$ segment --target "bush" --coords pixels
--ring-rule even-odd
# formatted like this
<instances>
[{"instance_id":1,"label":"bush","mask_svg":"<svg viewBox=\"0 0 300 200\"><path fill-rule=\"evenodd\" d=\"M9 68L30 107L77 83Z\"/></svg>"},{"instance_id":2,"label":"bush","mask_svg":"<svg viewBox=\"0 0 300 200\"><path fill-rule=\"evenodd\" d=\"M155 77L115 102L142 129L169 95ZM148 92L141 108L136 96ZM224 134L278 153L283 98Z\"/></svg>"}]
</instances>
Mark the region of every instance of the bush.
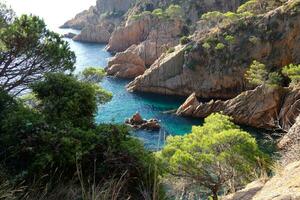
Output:
<instances>
[{"instance_id":1,"label":"bush","mask_svg":"<svg viewBox=\"0 0 300 200\"><path fill-rule=\"evenodd\" d=\"M168 53L172 53L176 50L174 49L176 48L172 47L168 49L167 52Z\"/></svg>"},{"instance_id":2,"label":"bush","mask_svg":"<svg viewBox=\"0 0 300 200\"><path fill-rule=\"evenodd\" d=\"M217 50L221 50L225 48L225 45L222 43L218 43L215 48Z\"/></svg>"},{"instance_id":3,"label":"bush","mask_svg":"<svg viewBox=\"0 0 300 200\"><path fill-rule=\"evenodd\" d=\"M267 81L268 75L268 71L267 73L266 67L265 65L255 60L254 60L252 64L250 66L248 70L245 74L245 77L248 82L254 85L259 85L263 84Z\"/></svg>"},{"instance_id":4,"label":"bush","mask_svg":"<svg viewBox=\"0 0 300 200\"><path fill-rule=\"evenodd\" d=\"M186 36L184 36L180 38L180 44L183 45L187 44L192 41Z\"/></svg>"},{"instance_id":5,"label":"bush","mask_svg":"<svg viewBox=\"0 0 300 200\"><path fill-rule=\"evenodd\" d=\"M288 77L291 81L291 85L296 85L300 83L300 65L297 65L291 64L287 66L286 66L282 69L282 73Z\"/></svg>"},{"instance_id":6,"label":"bush","mask_svg":"<svg viewBox=\"0 0 300 200\"><path fill-rule=\"evenodd\" d=\"M265 84L269 86L280 86L282 82L283 79L280 73L276 72L268 72L265 65L255 60L254 60L245 74L245 77L247 81L251 84L256 85L260 85Z\"/></svg>"},{"instance_id":7,"label":"bush","mask_svg":"<svg viewBox=\"0 0 300 200\"><path fill-rule=\"evenodd\" d=\"M207 42L206 42L201 46L206 49L210 49L211 47L211 45Z\"/></svg>"},{"instance_id":8,"label":"bush","mask_svg":"<svg viewBox=\"0 0 300 200\"><path fill-rule=\"evenodd\" d=\"M235 41L235 37L230 35L226 35L225 40L230 43L234 43Z\"/></svg>"},{"instance_id":9,"label":"bush","mask_svg":"<svg viewBox=\"0 0 300 200\"><path fill-rule=\"evenodd\" d=\"M192 183L202 187L205 191L209 190L208 194L212 195L214 199L218 199L218 192L223 190L230 189L230 187L237 188L256 178L256 173L260 173L259 164L267 164L268 158L259 149L255 139L248 133L243 131L231 121L230 117L219 114L213 114L206 118L203 126L193 127L190 134L183 136L171 136L167 138L166 146L158 153L158 157L163 161L167 171L173 175L183 178Z\"/></svg>"},{"instance_id":10,"label":"bush","mask_svg":"<svg viewBox=\"0 0 300 200\"><path fill-rule=\"evenodd\" d=\"M84 183L94 179L98 183L114 178L118 179L125 176L125 185L120 192L122 197L131 197L135 199L142 198L141 189L148 191L151 196L153 190L155 181L160 172L157 170L156 161L151 152L146 151L140 141L131 137L125 126L109 125L94 125L93 118L96 104L93 89L81 82L75 83L75 79L61 74L56 74L47 76L45 81L41 81L34 86L34 92L38 92L37 96L42 103L41 109L37 110L26 107L20 102L16 101L4 92L0 92L0 151L3 152L0 156L4 168L16 182L22 182L26 181L26 185L30 185L36 180L41 180L43 184L47 185L51 184L51 180L59 179L61 183L67 183L71 180L76 179L77 167L79 164L82 169L82 175ZM91 101L89 105L85 104L86 100Z\"/></svg>"}]
</instances>

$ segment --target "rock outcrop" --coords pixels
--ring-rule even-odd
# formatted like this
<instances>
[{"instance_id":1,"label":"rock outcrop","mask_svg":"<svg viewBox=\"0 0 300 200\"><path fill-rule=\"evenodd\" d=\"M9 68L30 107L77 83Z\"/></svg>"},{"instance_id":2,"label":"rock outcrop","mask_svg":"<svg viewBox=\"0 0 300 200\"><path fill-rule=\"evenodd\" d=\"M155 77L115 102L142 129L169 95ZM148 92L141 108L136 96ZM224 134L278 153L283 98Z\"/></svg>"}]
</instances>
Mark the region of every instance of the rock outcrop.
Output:
<instances>
[{"instance_id":1,"label":"rock outcrop","mask_svg":"<svg viewBox=\"0 0 300 200\"><path fill-rule=\"evenodd\" d=\"M118 19L115 20L115 21L106 19L97 25L93 25L89 24L87 25L82 29L80 34L73 38L76 41L78 41L95 42L100 43L106 43L109 41L111 34L113 31L115 27L115 24L119 24Z\"/></svg>"},{"instance_id":2,"label":"rock outcrop","mask_svg":"<svg viewBox=\"0 0 300 200\"><path fill-rule=\"evenodd\" d=\"M261 181L257 181L249 184L246 188L233 194L223 197L222 200L300 200L300 189L299 191L300 183L300 161L294 162L284 167L282 171L278 173L268 181L265 183Z\"/></svg>"},{"instance_id":3,"label":"rock outcrop","mask_svg":"<svg viewBox=\"0 0 300 200\"><path fill-rule=\"evenodd\" d=\"M71 39L75 37L77 35L75 34L70 32L63 35L65 38L70 38Z\"/></svg>"},{"instance_id":4,"label":"rock outcrop","mask_svg":"<svg viewBox=\"0 0 300 200\"><path fill-rule=\"evenodd\" d=\"M273 87L260 86L255 89L244 92L232 99L226 101L218 100L216 101L212 100L207 103L200 103L197 99L195 93L191 95L181 107L177 111L177 115L204 118L215 112L221 112L227 115L232 116L234 121L239 124L244 124L259 128L273 129L278 127L278 116L282 105L284 101L284 97L286 93L284 89Z\"/></svg>"},{"instance_id":5,"label":"rock outcrop","mask_svg":"<svg viewBox=\"0 0 300 200\"><path fill-rule=\"evenodd\" d=\"M194 92L198 97L205 98L232 98L248 88L243 78L246 70L253 60L257 60L274 68L280 68L285 65L291 63L300 63L300 51L298 51L300 44L300 6L298 2L294 1L288 3L263 15L245 17L230 23L226 23L222 26L211 29L208 33L199 35L194 37L194 43L189 45L185 48L179 50L171 56L167 55L160 59L161 61L154 64L146 71L144 75L137 77L128 87L130 91L140 91L157 93L175 95L173 94L187 96ZM235 40L228 40L227 36L232 36Z\"/></svg>"},{"instance_id":6,"label":"rock outcrop","mask_svg":"<svg viewBox=\"0 0 300 200\"><path fill-rule=\"evenodd\" d=\"M98 0L96 6L93 6L89 9L82 12L78 14L72 19L66 22L61 28L70 28L82 30L80 34L74 38L74 40L81 41L95 42L102 43L108 43L110 37L116 26L120 24L122 20L124 15L128 10L134 3L133 0Z\"/></svg>"},{"instance_id":7,"label":"rock outcrop","mask_svg":"<svg viewBox=\"0 0 300 200\"><path fill-rule=\"evenodd\" d=\"M142 74L143 74L146 69L144 61L137 55L128 49L127 51L119 53L117 53L108 63L108 67L104 70L106 71L108 75L115 76L121 78L134 78Z\"/></svg>"},{"instance_id":8,"label":"rock outcrop","mask_svg":"<svg viewBox=\"0 0 300 200\"><path fill-rule=\"evenodd\" d=\"M210 102L204 103L199 102L194 92L177 111L177 115L204 118L215 112L221 112L227 115L232 116L234 121L239 124L243 124L259 128L272 129L280 128L288 130L295 121L296 117L300 114L300 107L299 103L300 99L300 92L299 88L281 88L268 86L260 86L255 89L244 92L232 99L226 101L218 100L211 100Z\"/></svg>"},{"instance_id":9,"label":"rock outcrop","mask_svg":"<svg viewBox=\"0 0 300 200\"><path fill-rule=\"evenodd\" d=\"M125 120L125 124L126 124L135 129L138 129L152 131L157 131L161 128L159 124L159 121L155 119L144 120L139 113L137 113L134 115L129 119Z\"/></svg>"},{"instance_id":10,"label":"rock outcrop","mask_svg":"<svg viewBox=\"0 0 300 200\"><path fill-rule=\"evenodd\" d=\"M288 133L283 136L280 140L278 144L278 146L280 150L282 159L281 160L282 165L286 165L292 162L299 161L300 159L300 115L299 115L296 120L296 121L293 126L289 129Z\"/></svg>"}]
</instances>

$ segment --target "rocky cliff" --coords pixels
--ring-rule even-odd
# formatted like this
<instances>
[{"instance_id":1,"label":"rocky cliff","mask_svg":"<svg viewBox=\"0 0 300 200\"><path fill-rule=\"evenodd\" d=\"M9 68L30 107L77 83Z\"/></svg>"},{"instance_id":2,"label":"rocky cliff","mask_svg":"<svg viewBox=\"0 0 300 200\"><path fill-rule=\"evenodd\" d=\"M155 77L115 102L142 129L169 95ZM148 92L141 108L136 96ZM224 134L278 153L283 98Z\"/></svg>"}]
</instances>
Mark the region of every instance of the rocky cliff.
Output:
<instances>
[{"instance_id":1,"label":"rocky cliff","mask_svg":"<svg viewBox=\"0 0 300 200\"><path fill-rule=\"evenodd\" d=\"M296 118L300 113L300 88L286 88L267 86L260 86L255 89L244 92L234 98L226 101L218 100L211 100L210 102L204 103L199 102L194 92L177 111L178 115L204 118L215 112L220 112L233 117L234 121L239 124L243 124L259 128L272 129L279 129L288 130L294 123Z\"/></svg>"},{"instance_id":2,"label":"rocky cliff","mask_svg":"<svg viewBox=\"0 0 300 200\"><path fill-rule=\"evenodd\" d=\"M128 86L129 91L139 91L165 94L188 95L195 92L198 97L207 98L230 98L235 96L246 89L245 82L243 78L246 69L254 59L267 64L274 69L279 68L287 64L300 62L300 53L298 49L300 46L300 7L299 2L294 0L264 14L255 16L249 15L233 20L229 19L221 25L213 28L206 34L198 34L194 35L194 42L183 48L178 49L172 56L167 55L159 59L162 62L157 62L150 67L143 75L138 77L132 82Z\"/></svg>"},{"instance_id":3,"label":"rocky cliff","mask_svg":"<svg viewBox=\"0 0 300 200\"><path fill-rule=\"evenodd\" d=\"M110 37L115 28L122 22L124 15L133 4L134 6L134 0L98 0L96 6L93 6L89 9L82 12L77 15L72 19L66 22L61 28L70 28L83 30L78 36L74 38L74 40L83 41L104 43L108 43Z\"/></svg>"}]
</instances>

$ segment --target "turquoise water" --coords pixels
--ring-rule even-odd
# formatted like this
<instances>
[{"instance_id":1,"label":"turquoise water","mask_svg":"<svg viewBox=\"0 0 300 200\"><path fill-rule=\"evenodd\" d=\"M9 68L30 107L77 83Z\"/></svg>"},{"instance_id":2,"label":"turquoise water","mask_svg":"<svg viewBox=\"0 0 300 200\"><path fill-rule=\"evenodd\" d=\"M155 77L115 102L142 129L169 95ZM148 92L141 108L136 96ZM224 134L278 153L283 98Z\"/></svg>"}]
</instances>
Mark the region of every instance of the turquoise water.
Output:
<instances>
[{"instance_id":1,"label":"turquoise water","mask_svg":"<svg viewBox=\"0 0 300 200\"><path fill-rule=\"evenodd\" d=\"M101 86L112 93L113 97L111 101L105 104L99 106L98 112L95 117L97 123L123 123L128 118L137 112L139 112L145 119L155 118L161 121L162 128L159 132L137 131L131 133L142 140L147 148L154 149L163 145L164 139L167 135L182 135L190 132L193 125L201 125L204 120L180 117L170 114L168 114L163 112L177 109L185 100L186 98L170 96L164 96L155 94L135 93L130 93L126 91L125 87L129 82L129 80L119 79L112 77L105 77L101 83ZM75 74L90 66L104 68L112 55L105 50L105 45L93 43L76 42L69 39L66 39L69 43L72 50L76 53L77 58ZM262 130L256 129L250 127L242 126L243 129L249 132L258 139L258 142L262 148L266 150L268 153L273 151L269 143L265 143L264 135L268 135L268 133ZM70 30L61 30L58 32L63 33L70 32Z\"/></svg>"},{"instance_id":2,"label":"turquoise water","mask_svg":"<svg viewBox=\"0 0 300 200\"><path fill-rule=\"evenodd\" d=\"M190 132L192 125L199 125L202 121L199 119L195 119L179 117L172 114L167 114L163 112L166 111L173 110L177 108L183 103L185 99L181 97L164 96L153 94L142 94L130 93L126 91L125 87L129 82L129 80L124 80L111 77L107 77L101 82L101 86L113 94L113 99L109 102L103 105L100 105L96 118L96 123L123 123L125 119L130 117L138 111L145 119L153 118L160 119L162 128L159 132L137 131L132 134L142 139L146 146L151 149L163 144L163 138L169 134L176 135L181 135ZM89 66L100 67L104 68L106 66L111 54L105 51L105 45L92 43L75 42L69 39L66 39L70 44L71 49L75 52L77 57L76 68L76 72L79 72Z\"/></svg>"}]
</instances>

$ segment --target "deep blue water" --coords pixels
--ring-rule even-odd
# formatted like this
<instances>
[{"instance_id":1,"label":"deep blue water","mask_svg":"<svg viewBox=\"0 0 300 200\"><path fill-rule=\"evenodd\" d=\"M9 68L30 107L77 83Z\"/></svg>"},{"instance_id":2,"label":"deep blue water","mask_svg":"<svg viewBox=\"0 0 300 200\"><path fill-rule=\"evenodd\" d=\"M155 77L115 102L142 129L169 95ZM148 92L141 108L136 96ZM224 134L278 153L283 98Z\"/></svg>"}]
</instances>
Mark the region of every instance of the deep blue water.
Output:
<instances>
[{"instance_id":1,"label":"deep blue water","mask_svg":"<svg viewBox=\"0 0 300 200\"><path fill-rule=\"evenodd\" d=\"M105 77L101 83L101 86L112 93L113 97L111 101L103 105L100 105L96 117L96 123L123 123L125 119L130 117L137 112L141 114L143 118L149 119L150 118L160 119L162 128L159 132L155 132L141 131L133 132L133 135L141 138L147 147L153 149L159 146L158 144L162 145L164 137L169 134L176 135L181 135L190 132L192 125L198 125L202 123L202 120L198 119L185 118L176 116L172 114L167 114L163 112L166 111L173 110L179 107L185 100L184 98L180 97L165 96L154 94L142 94L130 93L125 90L125 85L129 83L129 80L123 80L111 77ZM111 56L105 49L105 45L92 43L75 42L69 39L66 39L70 44L71 49L76 53L77 59L75 72L77 73L87 67L93 66L94 67L106 67L108 61ZM64 30L64 32L68 32L68 30Z\"/></svg>"}]
</instances>

